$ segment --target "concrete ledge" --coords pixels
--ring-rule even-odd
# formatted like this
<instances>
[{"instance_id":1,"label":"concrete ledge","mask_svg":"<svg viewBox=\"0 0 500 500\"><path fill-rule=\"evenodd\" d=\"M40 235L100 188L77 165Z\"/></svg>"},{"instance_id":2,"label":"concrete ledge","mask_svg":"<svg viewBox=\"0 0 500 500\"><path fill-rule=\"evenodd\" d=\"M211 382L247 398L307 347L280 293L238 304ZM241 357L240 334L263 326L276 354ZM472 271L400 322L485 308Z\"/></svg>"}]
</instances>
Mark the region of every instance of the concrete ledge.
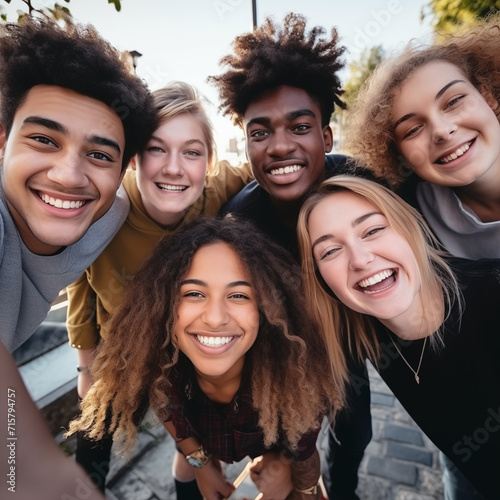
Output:
<instances>
[{"instance_id":1,"label":"concrete ledge","mask_svg":"<svg viewBox=\"0 0 500 500\"><path fill-rule=\"evenodd\" d=\"M40 409L49 404L76 387L77 381L77 355L74 349L65 343L25 364L19 368L20 373L31 397Z\"/></svg>"}]
</instances>

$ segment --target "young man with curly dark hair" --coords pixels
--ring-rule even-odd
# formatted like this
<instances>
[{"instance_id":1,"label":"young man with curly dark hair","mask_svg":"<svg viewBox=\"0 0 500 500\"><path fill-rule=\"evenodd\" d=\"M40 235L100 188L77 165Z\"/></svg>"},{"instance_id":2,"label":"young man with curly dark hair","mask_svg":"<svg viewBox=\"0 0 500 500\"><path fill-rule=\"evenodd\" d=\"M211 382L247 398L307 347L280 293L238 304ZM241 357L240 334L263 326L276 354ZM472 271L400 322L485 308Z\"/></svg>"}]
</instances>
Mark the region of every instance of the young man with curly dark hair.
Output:
<instances>
[{"instance_id":1,"label":"young man with curly dark hair","mask_svg":"<svg viewBox=\"0 0 500 500\"><path fill-rule=\"evenodd\" d=\"M338 72L344 66L341 58L345 48L339 45L337 32L333 27L329 38L324 37L326 29L319 27L306 31L306 20L303 16L291 13L286 16L281 26L268 19L252 32L238 36L234 41L234 52L221 60L221 65L228 69L222 74L208 79L218 87L223 112L232 117L234 123L242 127L246 135L246 152L256 180L248 185L225 206L224 213L239 213L252 220L271 237L299 257L297 246L296 224L300 208L309 190L326 178L341 173L358 174L346 164L346 157L339 155L328 155L333 146L333 135L329 123L335 105L345 107L340 98L342 91ZM370 395L366 367L352 364L353 380L361 381L347 388L348 410L340 412L330 442L325 479L330 500L341 499L356 499L357 471L367 445L371 438Z\"/></svg>"},{"instance_id":2,"label":"young man with curly dark hair","mask_svg":"<svg viewBox=\"0 0 500 500\"><path fill-rule=\"evenodd\" d=\"M10 352L20 346L42 322L59 291L79 277L107 245L126 217L129 204L125 194L116 195L129 160L145 144L156 124L156 114L149 91L137 77L128 72L117 51L90 26L79 26L68 21L63 28L51 20L26 16L21 22L0 25L0 117L2 132L0 138L1 154L0 219L0 309L1 339Z\"/></svg>"}]
</instances>

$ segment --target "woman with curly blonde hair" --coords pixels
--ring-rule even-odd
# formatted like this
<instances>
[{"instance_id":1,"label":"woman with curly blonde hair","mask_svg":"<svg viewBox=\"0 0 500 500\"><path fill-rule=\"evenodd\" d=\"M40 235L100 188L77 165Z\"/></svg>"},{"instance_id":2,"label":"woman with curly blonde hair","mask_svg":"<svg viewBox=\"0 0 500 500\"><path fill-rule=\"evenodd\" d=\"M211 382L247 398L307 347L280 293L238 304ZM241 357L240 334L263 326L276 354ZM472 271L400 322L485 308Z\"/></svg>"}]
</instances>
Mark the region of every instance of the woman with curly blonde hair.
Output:
<instances>
[{"instance_id":1,"label":"woman with curly blonde hair","mask_svg":"<svg viewBox=\"0 0 500 500\"><path fill-rule=\"evenodd\" d=\"M386 178L397 188L401 187L401 195L422 212L431 228L449 252L458 257L474 259L485 258L500 258L500 247L497 243L500 237L500 52L497 47L500 36L500 15L496 15L464 32L448 36L431 46L409 45L402 53L383 62L369 80L349 114L347 148L359 162L372 169L376 176ZM413 169L416 175L404 182Z\"/></svg>"},{"instance_id":2,"label":"woman with curly blonde hair","mask_svg":"<svg viewBox=\"0 0 500 500\"><path fill-rule=\"evenodd\" d=\"M300 271L288 253L258 233L252 224L231 218L219 219L199 219L161 241L150 258L137 274L122 303L111 317L110 329L114 340L100 345L92 370L95 382L82 402L82 417L71 424L70 431L83 430L93 439L100 439L109 431L121 451L130 450L136 435L135 413L148 401L179 445L173 477L188 470L205 498L228 497L232 489L220 469L219 460L230 462L271 453L276 460L285 456L292 475L280 487L280 497L267 492L266 498L318 498L319 458L315 444L323 416L333 408L338 410L342 396L330 376L316 368L328 364L324 346L315 322L310 320L302 299Z\"/></svg>"},{"instance_id":3,"label":"woman with curly blonde hair","mask_svg":"<svg viewBox=\"0 0 500 500\"><path fill-rule=\"evenodd\" d=\"M338 379L343 378L343 360L347 355L370 359L384 380L414 420L441 451L446 499L497 499L500 488L500 439L498 413L500 406L500 339L498 334L500 287L500 261L495 259L476 261L453 258L443 252L420 214L390 190L376 183L358 177L337 176L326 181L304 203L298 219L298 234L302 257L307 306L318 322L328 348L330 363Z\"/></svg>"}]
</instances>

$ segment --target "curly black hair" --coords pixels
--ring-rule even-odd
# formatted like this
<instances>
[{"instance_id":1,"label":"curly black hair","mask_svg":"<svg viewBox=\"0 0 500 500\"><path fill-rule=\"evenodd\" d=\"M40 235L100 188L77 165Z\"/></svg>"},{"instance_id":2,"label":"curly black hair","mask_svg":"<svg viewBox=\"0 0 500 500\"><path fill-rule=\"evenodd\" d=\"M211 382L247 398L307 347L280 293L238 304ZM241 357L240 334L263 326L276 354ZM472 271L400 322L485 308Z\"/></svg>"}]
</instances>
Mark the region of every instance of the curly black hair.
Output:
<instances>
[{"instance_id":1,"label":"curly black hair","mask_svg":"<svg viewBox=\"0 0 500 500\"><path fill-rule=\"evenodd\" d=\"M336 29L332 27L330 41L322 36L326 31L323 27L317 26L306 32L306 18L300 14L290 13L285 17L282 27L274 23L271 18L267 18L263 24L252 32L237 36L233 42L234 54L224 56L219 65L230 67L226 72L218 76L209 76L208 81L218 87L221 102L220 109L224 114L232 116L234 123L241 126L243 121L243 116L250 102L263 91L285 85L305 90L320 107L323 126L328 125L335 104L344 109L346 105L339 99L342 93L340 79L337 72L345 66L341 57L345 50L344 46L338 46L339 37Z\"/></svg>"},{"instance_id":2,"label":"curly black hair","mask_svg":"<svg viewBox=\"0 0 500 500\"><path fill-rule=\"evenodd\" d=\"M78 25L67 19L63 27L50 19L25 16L21 22L0 24L0 65L2 69L0 73L0 120L7 136L10 132L16 111L22 103L30 89L37 85L51 85L63 87L103 102L117 114L122 122L125 136L125 146L122 168L125 168L133 155L143 148L156 127L157 115L150 92L144 82L129 72L121 59L119 52L100 36L93 26Z\"/></svg>"}]
</instances>

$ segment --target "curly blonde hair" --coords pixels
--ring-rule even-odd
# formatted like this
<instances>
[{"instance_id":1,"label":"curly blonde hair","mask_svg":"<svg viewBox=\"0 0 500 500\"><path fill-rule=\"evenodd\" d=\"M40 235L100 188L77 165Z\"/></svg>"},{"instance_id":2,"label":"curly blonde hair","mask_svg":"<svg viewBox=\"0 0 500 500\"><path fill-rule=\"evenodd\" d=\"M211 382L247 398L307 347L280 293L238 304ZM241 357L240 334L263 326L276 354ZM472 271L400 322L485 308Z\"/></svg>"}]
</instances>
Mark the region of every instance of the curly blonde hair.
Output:
<instances>
[{"instance_id":1,"label":"curly blonde hair","mask_svg":"<svg viewBox=\"0 0 500 500\"><path fill-rule=\"evenodd\" d=\"M412 42L398 55L388 58L380 64L362 88L353 106L348 113L345 147L355 160L372 170L377 178L386 178L394 187L398 187L408 174L408 165L395 144L391 119L394 96L397 91L419 67L436 60L442 60L453 64L459 68L479 92L490 94L500 103L500 52L499 48L500 26L500 15L495 15L482 23L466 30L442 37L439 42L426 47L416 42ZM494 111L499 118L500 106Z\"/></svg>"},{"instance_id":2,"label":"curly blonde hair","mask_svg":"<svg viewBox=\"0 0 500 500\"><path fill-rule=\"evenodd\" d=\"M320 415L340 409L343 398L343 388L336 386L328 372L317 367L329 366L325 346L316 324L309 316L303 300L300 270L291 255L257 231L252 223L229 217L224 219L202 218L186 226L175 234L162 239L152 255L137 274L124 299L111 318L112 341L105 341L100 345L92 370L95 382L82 402L82 416L70 424L69 434L81 429L92 439L99 440L108 432L112 434L120 452L126 453L134 443L137 430L135 417L147 401L161 418L168 414L170 380L189 382L189 374L178 372L180 355L172 332L178 306L180 285L198 249L214 242L225 242L236 252L252 279L260 314L260 323L257 339L245 357L252 371L253 403L259 414L259 424L264 433L264 445L268 447L277 442L279 430L283 430L292 448L296 445L304 433L318 428Z\"/></svg>"}]
</instances>

